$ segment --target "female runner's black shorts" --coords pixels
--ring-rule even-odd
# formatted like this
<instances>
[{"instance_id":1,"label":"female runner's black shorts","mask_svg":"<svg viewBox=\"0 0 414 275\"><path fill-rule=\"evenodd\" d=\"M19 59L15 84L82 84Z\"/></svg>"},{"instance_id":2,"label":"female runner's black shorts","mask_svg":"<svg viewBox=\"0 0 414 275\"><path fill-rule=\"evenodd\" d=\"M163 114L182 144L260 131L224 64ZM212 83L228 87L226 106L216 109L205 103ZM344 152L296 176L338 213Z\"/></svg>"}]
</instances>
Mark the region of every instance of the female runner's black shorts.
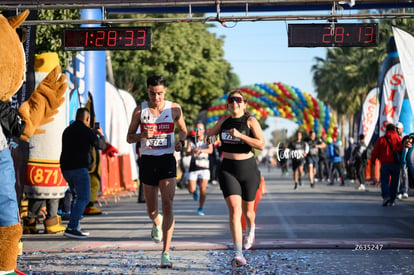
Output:
<instances>
[{"instance_id":1,"label":"female runner's black shorts","mask_svg":"<svg viewBox=\"0 0 414 275\"><path fill-rule=\"evenodd\" d=\"M231 195L240 195L244 201L255 201L256 193L260 185L261 177L256 161L257 160L253 157L245 160L239 160L223 159L220 169L219 178L219 184L225 198Z\"/></svg>"}]
</instances>

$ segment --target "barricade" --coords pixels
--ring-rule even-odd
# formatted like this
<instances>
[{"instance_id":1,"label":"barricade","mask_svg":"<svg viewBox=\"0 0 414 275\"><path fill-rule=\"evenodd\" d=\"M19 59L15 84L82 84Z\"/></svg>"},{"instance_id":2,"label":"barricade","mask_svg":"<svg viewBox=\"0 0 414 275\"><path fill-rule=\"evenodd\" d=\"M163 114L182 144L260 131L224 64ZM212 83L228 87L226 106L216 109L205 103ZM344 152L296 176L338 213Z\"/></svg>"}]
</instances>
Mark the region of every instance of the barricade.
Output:
<instances>
[{"instance_id":1,"label":"barricade","mask_svg":"<svg viewBox=\"0 0 414 275\"><path fill-rule=\"evenodd\" d=\"M376 160L375 165L371 166L371 161L372 160L368 159L368 163L365 169L366 179L374 182L378 182L380 178L380 168L381 164L379 160Z\"/></svg>"},{"instance_id":2,"label":"barricade","mask_svg":"<svg viewBox=\"0 0 414 275\"><path fill-rule=\"evenodd\" d=\"M255 199L254 210L256 212L258 204L261 199L262 195L266 193L266 187L264 179L264 178L262 175L260 185L258 190L257 190ZM244 217L244 215L242 215L241 220L242 226L242 230L246 230L246 225L247 225L246 221Z\"/></svg>"},{"instance_id":3,"label":"barricade","mask_svg":"<svg viewBox=\"0 0 414 275\"><path fill-rule=\"evenodd\" d=\"M107 155L100 153L101 161L101 173L100 196L109 196L110 194L109 185L108 180L109 182L109 175L108 166Z\"/></svg>"},{"instance_id":4,"label":"barricade","mask_svg":"<svg viewBox=\"0 0 414 275\"><path fill-rule=\"evenodd\" d=\"M107 198L114 198L116 203L120 198L128 195L132 197L132 193L136 191L137 187L137 183L132 179L132 175L130 158L130 154L121 155L117 155L110 157L107 155L101 153L101 178L100 193L98 201L101 200L106 204L108 203Z\"/></svg>"},{"instance_id":5,"label":"barricade","mask_svg":"<svg viewBox=\"0 0 414 275\"><path fill-rule=\"evenodd\" d=\"M120 175L119 158L116 154L115 156L107 158L108 163L109 179L108 184L109 182L109 188L111 195L115 195L121 191L121 179Z\"/></svg>"},{"instance_id":6,"label":"barricade","mask_svg":"<svg viewBox=\"0 0 414 275\"><path fill-rule=\"evenodd\" d=\"M128 153L123 155L119 156L119 164L120 174L121 186L124 190L131 191L135 191L136 189L135 183L132 179L131 165L130 158L131 157Z\"/></svg>"}]
</instances>

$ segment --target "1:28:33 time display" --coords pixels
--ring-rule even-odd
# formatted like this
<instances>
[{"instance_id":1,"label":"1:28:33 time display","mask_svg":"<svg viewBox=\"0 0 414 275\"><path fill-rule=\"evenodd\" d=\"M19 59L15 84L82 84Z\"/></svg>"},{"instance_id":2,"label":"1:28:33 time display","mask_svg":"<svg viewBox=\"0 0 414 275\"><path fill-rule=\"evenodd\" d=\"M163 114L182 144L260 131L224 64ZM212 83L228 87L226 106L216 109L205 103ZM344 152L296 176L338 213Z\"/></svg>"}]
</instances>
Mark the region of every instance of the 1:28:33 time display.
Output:
<instances>
[{"instance_id":1,"label":"1:28:33 time display","mask_svg":"<svg viewBox=\"0 0 414 275\"><path fill-rule=\"evenodd\" d=\"M88 28L64 29L63 34L63 49L66 50L128 50L132 50L151 49L151 27L132 27L128 28L124 27L122 28Z\"/></svg>"}]
</instances>

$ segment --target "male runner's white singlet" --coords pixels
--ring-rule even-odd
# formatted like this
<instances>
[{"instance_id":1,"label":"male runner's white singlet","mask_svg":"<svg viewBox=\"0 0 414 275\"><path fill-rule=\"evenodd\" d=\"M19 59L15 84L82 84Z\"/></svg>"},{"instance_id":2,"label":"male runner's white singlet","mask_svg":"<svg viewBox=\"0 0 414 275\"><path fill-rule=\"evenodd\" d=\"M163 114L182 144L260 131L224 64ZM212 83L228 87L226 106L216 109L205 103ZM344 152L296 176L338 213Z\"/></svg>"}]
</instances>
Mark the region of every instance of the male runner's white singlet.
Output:
<instances>
[{"instance_id":1,"label":"male runner's white singlet","mask_svg":"<svg viewBox=\"0 0 414 275\"><path fill-rule=\"evenodd\" d=\"M173 154L175 149L174 134L174 121L172 115L172 101L165 101L164 108L158 117L155 117L150 111L148 106L148 102L141 102L141 123L140 127L142 132L151 127L157 127L153 137L145 139L142 139L141 144L141 151L140 149L142 155L152 155L157 156L167 154Z\"/></svg>"}]
</instances>

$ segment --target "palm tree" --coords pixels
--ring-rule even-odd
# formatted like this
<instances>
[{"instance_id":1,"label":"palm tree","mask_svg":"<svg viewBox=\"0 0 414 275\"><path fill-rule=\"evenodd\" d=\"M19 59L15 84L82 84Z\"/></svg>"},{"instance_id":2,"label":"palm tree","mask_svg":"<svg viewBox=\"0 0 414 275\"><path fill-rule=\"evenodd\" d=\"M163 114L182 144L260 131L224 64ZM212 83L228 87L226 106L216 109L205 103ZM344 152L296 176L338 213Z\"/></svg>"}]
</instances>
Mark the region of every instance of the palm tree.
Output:
<instances>
[{"instance_id":1,"label":"palm tree","mask_svg":"<svg viewBox=\"0 0 414 275\"><path fill-rule=\"evenodd\" d=\"M388 40L392 35L391 25L397 25L407 30L414 30L414 21L406 19L395 19L397 20L380 21L379 38L380 43L377 47L369 48L328 48L325 59L319 58L315 58L315 63L311 69L314 74L313 80L319 99L326 103L332 110L337 112L341 126L342 126L341 133L344 133L344 125L347 121L353 127L355 114L359 113L366 96L371 89L377 86L379 69L387 55L386 48L386 44Z\"/></svg>"}]
</instances>

